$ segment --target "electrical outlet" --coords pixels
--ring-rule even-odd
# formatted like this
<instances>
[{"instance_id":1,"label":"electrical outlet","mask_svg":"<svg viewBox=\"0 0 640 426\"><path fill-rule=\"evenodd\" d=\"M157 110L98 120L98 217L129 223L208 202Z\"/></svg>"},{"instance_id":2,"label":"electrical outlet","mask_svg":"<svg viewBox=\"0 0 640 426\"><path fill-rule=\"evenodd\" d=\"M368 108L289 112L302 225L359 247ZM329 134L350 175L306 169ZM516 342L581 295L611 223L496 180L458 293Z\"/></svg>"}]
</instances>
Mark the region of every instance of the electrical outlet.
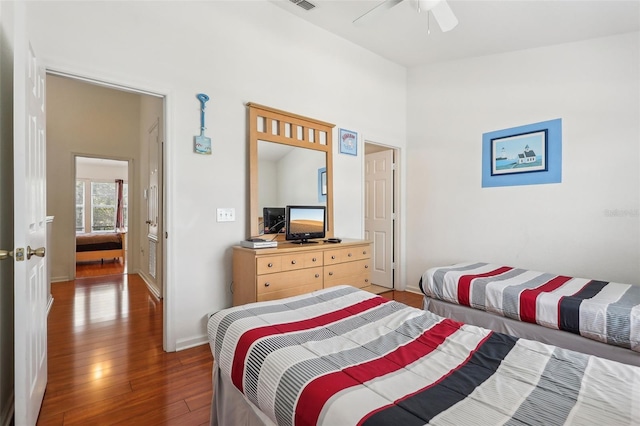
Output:
<instances>
[{"instance_id":1,"label":"electrical outlet","mask_svg":"<svg viewBox=\"0 0 640 426\"><path fill-rule=\"evenodd\" d=\"M235 208L218 208L217 211L217 222L231 222L235 221Z\"/></svg>"}]
</instances>

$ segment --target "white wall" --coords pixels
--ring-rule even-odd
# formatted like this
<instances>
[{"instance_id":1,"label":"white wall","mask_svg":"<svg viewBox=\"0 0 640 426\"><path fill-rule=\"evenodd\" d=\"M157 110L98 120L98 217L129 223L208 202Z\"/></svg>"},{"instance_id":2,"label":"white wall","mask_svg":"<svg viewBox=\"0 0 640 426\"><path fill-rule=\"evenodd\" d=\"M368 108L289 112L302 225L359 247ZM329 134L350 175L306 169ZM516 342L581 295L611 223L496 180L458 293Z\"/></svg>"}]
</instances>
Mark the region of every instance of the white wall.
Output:
<instances>
[{"instance_id":1,"label":"white wall","mask_svg":"<svg viewBox=\"0 0 640 426\"><path fill-rule=\"evenodd\" d=\"M246 103L250 101L326 121L359 132L373 141L404 146L406 137L406 70L295 17L264 0L254 1L174 2L29 2L27 6L33 30L31 36L35 49L46 65L167 94L166 177L168 195L167 208L168 289L165 301L168 317L174 319L168 326L168 349L181 348L204 342L206 313L231 305L231 246L246 236L248 179ZM363 157L361 144L358 157L334 154L334 209L337 237L363 237L362 200L352 194L361 194ZM199 104L196 93L207 93L211 99L207 104L207 136L212 138L213 156L193 154L193 137L199 133ZM216 223L212 218L217 207L235 207L237 222Z\"/></svg>"},{"instance_id":2,"label":"white wall","mask_svg":"<svg viewBox=\"0 0 640 426\"><path fill-rule=\"evenodd\" d=\"M486 261L575 276L640 284L639 170L640 110L639 34L631 34L414 68L408 73L408 130L409 134L407 192L408 227L407 247L408 283L415 288L425 268L469 260ZM483 133L556 118L563 120L562 163L562 183L513 187L481 188L481 154Z\"/></svg>"},{"instance_id":3,"label":"white wall","mask_svg":"<svg viewBox=\"0 0 640 426\"><path fill-rule=\"evenodd\" d=\"M115 179L121 179L127 182L128 178L128 164L126 161L112 160L106 160L97 164L91 160L87 161L87 157L76 157L76 162L75 177L78 179L97 180L108 181L115 181Z\"/></svg>"}]
</instances>

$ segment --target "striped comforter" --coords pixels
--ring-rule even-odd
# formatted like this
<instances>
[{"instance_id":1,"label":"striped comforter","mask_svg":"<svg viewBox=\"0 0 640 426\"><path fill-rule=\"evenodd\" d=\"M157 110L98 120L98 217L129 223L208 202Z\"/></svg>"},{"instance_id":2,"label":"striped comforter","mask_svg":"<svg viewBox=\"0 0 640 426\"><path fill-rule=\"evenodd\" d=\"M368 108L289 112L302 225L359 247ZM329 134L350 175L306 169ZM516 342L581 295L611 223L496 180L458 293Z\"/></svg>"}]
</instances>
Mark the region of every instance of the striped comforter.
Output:
<instances>
[{"instance_id":1,"label":"striped comforter","mask_svg":"<svg viewBox=\"0 0 640 426\"><path fill-rule=\"evenodd\" d=\"M275 423L281 425L409 425L544 424L631 424L640 420L640 368L601 359L460 323L347 286L340 286L277 301L255 303L226 309L212 315L208 322L209 339L215 362L216 375L226 375L240 392Z\"/></svg>"},{"instance_id":2,"label":"striped comforter","mask_svg":"<svg viewBox=\"0 0 640 426\"><path fill-rule=\"evenodd\" d=\"M512 319L534 323L550 328L563 330L602 342L627 348L640 352L640 286L569 277L486 263L462 263L451 266L432 268L425 272L420 282L421 290L430 297L495 313Z\"/></svg>"}]
</instances>

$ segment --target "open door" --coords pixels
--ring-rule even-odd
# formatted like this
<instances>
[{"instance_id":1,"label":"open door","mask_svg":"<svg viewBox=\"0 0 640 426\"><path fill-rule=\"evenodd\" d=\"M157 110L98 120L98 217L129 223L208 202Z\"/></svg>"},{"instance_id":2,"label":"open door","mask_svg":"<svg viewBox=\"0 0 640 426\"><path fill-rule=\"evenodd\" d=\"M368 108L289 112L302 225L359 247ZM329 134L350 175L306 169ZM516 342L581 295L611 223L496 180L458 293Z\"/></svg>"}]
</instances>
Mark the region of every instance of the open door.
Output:
<instances>
[{"instance_id":1,"label":"open door","mask_svg":"<svg viewBox=\"0 0 640 426\"><path fill-rule=\"evenodd\" d=\"M389 288L394 288L394 276L393 272L394 266L394 196L393 192L394 182L393 149L386 149L381 151L366 153L365 158L365 238L373 242L373 248L371 278L371 282L376 285Z\"/></svg>"},{"instance_id":2,"label":"open door","mask_svg":"<svg viewBox=\"0 0 640 426\"><path fill-rule=\"evenodd\" d=\"M22 425L35 425L37 420L47 381L47 310L48 296L47 292L48 272L45 260L46 226L45 77L44 68L39 64L27 37L26 13L24 3L15 2L14 75L14 247L13 251L14 271L14 295L15 381L15 423Z\"/></svg>"}]
</instances>

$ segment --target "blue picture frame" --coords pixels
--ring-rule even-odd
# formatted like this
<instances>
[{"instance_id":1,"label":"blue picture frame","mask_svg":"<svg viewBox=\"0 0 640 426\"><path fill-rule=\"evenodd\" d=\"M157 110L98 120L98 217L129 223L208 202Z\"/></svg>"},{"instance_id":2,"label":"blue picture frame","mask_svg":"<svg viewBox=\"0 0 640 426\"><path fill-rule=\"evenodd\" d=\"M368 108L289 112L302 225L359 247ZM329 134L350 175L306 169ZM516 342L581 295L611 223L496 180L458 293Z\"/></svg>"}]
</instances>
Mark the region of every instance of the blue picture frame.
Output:
<instances>
[{"instance_id":1,"label":"blue picture frame","mask_svg":"<svg viewBox=\"0 0 640 426\"><path fill-rule=\"evenodd\" d=\"M560 183L562 175L562 119L556 119L490 132L483 134L482 159L482 187L492 187Z\"/></svg>"},{"instance_id":2,"label":"blue picture frame","mask_svg":"<svg viewBox=\"0 0 640 426\"><path fill-rule=\"evenodd\" d=\"M340 153L345 154L357 156L358 137L357 133L349 130L343 129L339 129L339 141Z\"/></svg>"},{"instance_id":3,"label":"blue picture frame","mask_svg":"<svg viewBox=\"0 0 640 426\"><path fill-rule=\"evenodd\" d=\"M326 167L318 168L318 202L322 203L326 203L327 191L327 178Z\"/></svg>"}]
</instances>

